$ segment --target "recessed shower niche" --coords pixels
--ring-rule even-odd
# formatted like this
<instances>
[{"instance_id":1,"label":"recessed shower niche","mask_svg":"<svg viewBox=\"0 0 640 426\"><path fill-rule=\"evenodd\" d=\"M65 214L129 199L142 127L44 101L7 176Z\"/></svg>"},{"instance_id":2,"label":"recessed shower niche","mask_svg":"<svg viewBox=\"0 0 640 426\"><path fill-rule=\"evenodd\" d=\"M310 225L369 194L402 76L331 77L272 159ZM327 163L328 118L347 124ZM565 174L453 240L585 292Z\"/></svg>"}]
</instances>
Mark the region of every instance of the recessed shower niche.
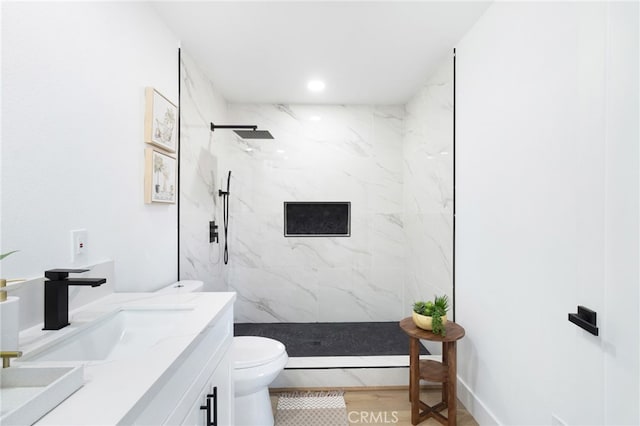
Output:
<instances>
[{"instance_id":1,"label":"recessed shower niche","mask_svg":"<svg viewBox=\"0 0 640 426\"><path fill-rule=\"evenodd\" d=\"M331 237L341 236L342 237L350 237L351 202L284 202L284 233L285 237L318 237L322 236Z\"/></svg>"}]
</instances>

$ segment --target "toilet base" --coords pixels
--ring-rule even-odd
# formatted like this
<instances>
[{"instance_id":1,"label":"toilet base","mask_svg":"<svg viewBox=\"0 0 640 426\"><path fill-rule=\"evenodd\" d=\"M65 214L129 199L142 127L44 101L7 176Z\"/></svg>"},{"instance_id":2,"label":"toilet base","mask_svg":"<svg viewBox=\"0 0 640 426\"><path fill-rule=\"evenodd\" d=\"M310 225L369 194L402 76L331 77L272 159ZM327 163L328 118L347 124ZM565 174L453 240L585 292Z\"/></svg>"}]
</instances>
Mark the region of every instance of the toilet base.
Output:
<instances>
[{"instance_id":1,"label":"toilet base","mask_svg":"<svg viewBox=\"0 0 640 426\"><path fill-rule=\"evenodd\" d=\"M267 386L254 393L241 396L236 395L234 403L235 405L235 426L274 426L274 420L270 397Z\"/></svg>"}]
</instances>

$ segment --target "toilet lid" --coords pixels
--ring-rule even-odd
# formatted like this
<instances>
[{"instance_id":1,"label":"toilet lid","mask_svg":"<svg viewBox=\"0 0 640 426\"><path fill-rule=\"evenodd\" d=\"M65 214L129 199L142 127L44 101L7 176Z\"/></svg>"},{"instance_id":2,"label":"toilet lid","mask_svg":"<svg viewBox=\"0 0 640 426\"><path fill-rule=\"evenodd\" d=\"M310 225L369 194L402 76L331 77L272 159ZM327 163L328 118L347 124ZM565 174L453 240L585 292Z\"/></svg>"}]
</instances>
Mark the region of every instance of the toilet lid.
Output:
<instances>
[{"instance_id":1,"label":"toilet lid","mask_svg":"<svg viewBox=\"0 0 640 426\"><path fill-rule=\"evenodd\" d=\"M253 336L239 336L233 338L233 352L234 368L239 369L248 368L269 363L282 355L285 351L285 347L281 342L268 338Z\"/></svg>"}]
</instances>

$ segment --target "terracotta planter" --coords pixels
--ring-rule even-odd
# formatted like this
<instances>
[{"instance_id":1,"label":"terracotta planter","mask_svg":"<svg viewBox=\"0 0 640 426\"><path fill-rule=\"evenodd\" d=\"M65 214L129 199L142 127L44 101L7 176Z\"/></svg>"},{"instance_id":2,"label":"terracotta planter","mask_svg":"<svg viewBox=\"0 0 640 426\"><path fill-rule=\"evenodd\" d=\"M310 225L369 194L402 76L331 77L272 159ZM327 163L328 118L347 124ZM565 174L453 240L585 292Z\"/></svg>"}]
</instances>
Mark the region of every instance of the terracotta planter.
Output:
<instances>
[{"instance_id":1,"label":"terracotta planter","mask_svg":"<svg viewBox=\"0 0 640 426\"><path fill-rule=\"evenodd\" d=\"M413 320L416 326L422 329L432 331L432 316L426 316L419 314L415 312L412 312L413 316ZM447 315L441 316L443 325L447 324Z\"/></svg>"}]
</instances>

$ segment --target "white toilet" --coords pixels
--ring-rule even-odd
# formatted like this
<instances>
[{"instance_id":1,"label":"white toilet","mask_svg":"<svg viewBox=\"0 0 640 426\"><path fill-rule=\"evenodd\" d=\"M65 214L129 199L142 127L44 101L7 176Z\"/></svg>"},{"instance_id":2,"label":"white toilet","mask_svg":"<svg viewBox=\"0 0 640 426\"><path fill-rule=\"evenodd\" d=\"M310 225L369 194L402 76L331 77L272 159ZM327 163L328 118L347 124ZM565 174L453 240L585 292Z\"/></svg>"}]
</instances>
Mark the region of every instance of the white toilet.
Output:
<instances>
[{"instance_id":1,"label":"white toilet","mask_svg":"<svg viewBox=\"0 0 640 426\"><path fill-rule=\"evenodd\" d=\"M288 360L288 355L285 347L281 342L268 338L252 336L233 337L232 353L235 400L235 426L272 426L274 421L268 387L284 368ZM155 293L164 294L175 294L197 292L203 291L203 282L195 280L183 280L160 289Z\"/></svg>"},{"instance_id":2,"label":"white toilet","mask_svg":"<svg viewBox=\"0 0 640 426\"><path fill-rule=\"evenodd\" d=\"M234 337L232 357L234 365L233 373L235 390L235 425L240 426L273 426L274 421L268 387L284 368L288 360L288 356L285 347L281 342L268 338L252 336L240 336Z\"/></svg>"}]
</instances>

